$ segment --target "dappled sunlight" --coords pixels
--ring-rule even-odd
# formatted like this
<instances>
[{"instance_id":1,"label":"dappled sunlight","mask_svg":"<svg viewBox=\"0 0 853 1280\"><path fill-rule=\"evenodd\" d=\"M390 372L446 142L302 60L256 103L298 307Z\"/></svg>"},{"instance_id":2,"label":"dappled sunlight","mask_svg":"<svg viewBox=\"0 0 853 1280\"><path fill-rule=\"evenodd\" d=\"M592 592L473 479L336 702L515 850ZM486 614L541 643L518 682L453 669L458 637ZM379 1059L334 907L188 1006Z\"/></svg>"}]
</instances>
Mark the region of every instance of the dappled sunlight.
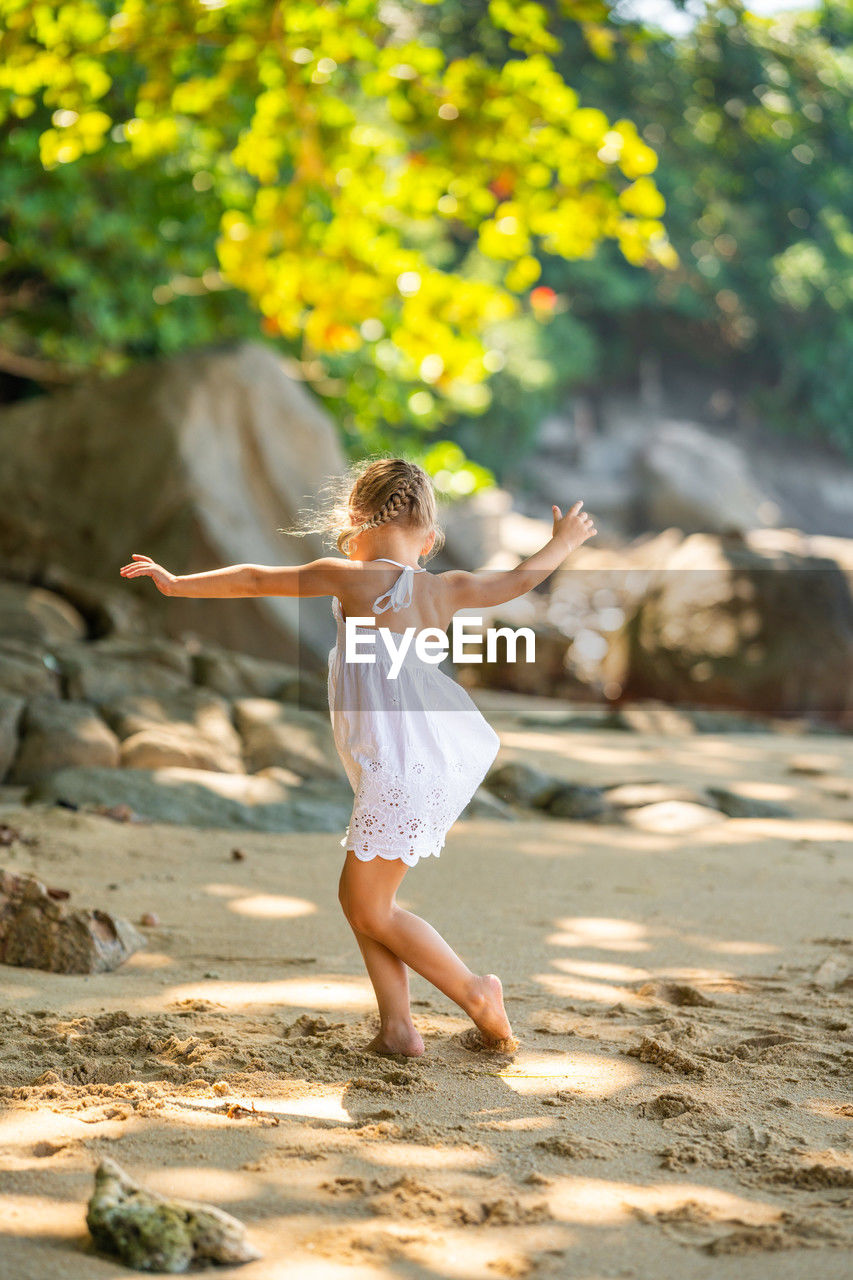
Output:
<instances>
[{"instance_id":1,"label":"dappled sunlight","mask_svg":"<svg viewBox=\"0 0 853 1280\"><path fill-rule=\"evenodd\" d=\"M799 788L792 785L759 780L743 780L734 785L731 789L737 794L747 798L773 802L781 802L795 799L799 794Z\"/></svg>"},{"instance_id":2,"label":"dappled sunlight","mask_svg":"<svg viewBox=\"0 0 853 1280\"><path fill-rule=\"evenodd\" d=\"M302 899L269 894L259 895L229 901L228 908L236 914L264 918L293 918L312 914L317 911L316 905Z\"/></svg>"},{"instance_id":3,"label":"dappled sunlight","mask_svg":"<svg viewBox=\"0 0 853 1280\"><path fill-rule=\"evenodd\" d=\"M731 818L726 820L725 827L720 825L690 833L690 838L698 845L711 845L717 843L746 845L768 840L777 840L782 842L801 841L823 842L828 841L853 842L853 821L812 818Z\"/></svg>"},{"instance_id":4,"label":"dappled sunlight","mask_svg":"<svg viewBox=\"0 0 853 1280\"><path fill-rule=\"evenodd\" d=\"M487 1130L514 1132L547 1131L554 1127L554 1121L550 1116L517 1116L506 1119L493 1119L477 1120L478 1127ZM502 1107L501 1112L509 1109Z\"/></svg>"},{"instance_id":5,"label":"dappled sunlight","mask_svg":"<svg viewBox=\"0 0 853 1280\"><path fill-rule=\"evenodd\" d=\"M549 944L570 947L585 947L606 950L631 951L649 950L648 927L638 922L616 918L596 917L565 917L554 921L560 932L549 936L546 940Z\"/></svg>"},{"instance_id":6,"label":"dappled sunlight","mask_svg":"<svg viewBox=\"0 0 853 1280\"><path fill-rule=\"evenodd\" d=\"M633 809L627 819L632 827L662 836L692 837L694 832L709 825L727 821L725 816L717 810L704 805L691 802L664 800Z\"/></svg>"},{"instance_id":7,"label":"dappled sunlight","mask_svg":"<svg viewBox=\"0 0 853 1280\"><path fill-rule=\"evenodd\" d=\"M630 1221L635 1209L651 1213L673 1210L688 1204L700 1206L711 1219L728 1220L735 1218L753 1226L778 1221L782 1211L778 1207L705 1185L685 1182L654 1184L650 1186L592 1178L567 1176L558 1178L545 1192L552 1212L556 1217L567 1222L600 1225L613 1225Z\"/></svg>"},{"instance_id":8,"label":"dappled sunlight","mask_svg":"<svg viewBox=\"0 0 853 1280\"><path fill-rule=\"evenodd\" d=\"M555 1052L538 1054L518 1054L511 1066L499 1072L500 1079L515 1093L523 1096L552 1093L562 1088L591 1097L610 1097L643 1079L645 1074L635 1061L582 1052Z\"/></svg>"},{"instance_id":9,"label":"dappled sunlight","mask_svg":"<svg viewBox=\"0 0 853 1280\"><path fill-rule=\"evenodd\" d=\"M561 999L573 999L611 1005L617 1002L625 1004L640 1004L639 999L623 987L601 982L590 981L584 978L551 974L533 975L533 980L554 996Z\"/></svg>"},{"instance_id":10,"label":"dappled sunlight","mask_svg":"<svg viewBox=\"0 0 853 1280\"><path fill-rule=\"evenodd\" d=\"M0 984L0 999L7 1001L20 1001L38 997L42 994L39 988L30 986L20 985L14 982L6 984Z\"/></svg>"},{"instance_id":11,"label":"dappled sunlight","mask_svg":"<svg viewBox=\"0 0 853 1280\"><path fill-rule=\"evenodd\" d=\"M88 1127L80 1116L61 1114L48 1109L41 1109L37 1111L11 1111L0 1114L0 1147L8 1150L14 1148L28 1148L37 1142L48 1140L58 1141L75 1138L87 1132Z\"/></svg>"},{"instance_id":12,"label":"dappled sunlight","mask_svg":"<svg viewBox=\"0 0 853 1280\"><path fill-rule=\"evenodd\" d=\"M154 970L173 967L176 962L174 957L164 952L141 950L130 956L124 963L124 967L131 969Z\"/></svg>"},{"instance_id":13,"label":"dappled sunlight","mask_svg":"<svg viewBox=\"0 0 853 1280\"><path fill-rule=\"evenodd\" d=\"M369 1163L391 1168L449 1170L486 1169L494 1165L495 1157L492 1152L455 1147L434 1146L430 1147L403 1141L389 1142L372 1142L361 1152L361 1158Z\"/></svg>"},{"instance_id":14,"label":"dappled sunlight","mask_svg":"<svg viewBox=\"0 0 853 1280\"><path fill-rule=\"evenodd\" d=\"M696 933L686 933L666 925L646 926L634 921L600 918L562 918L555 921L561 931L547 936L545 940L551 946L625 952L648 951L661 939L677 939L684 944L714 953L728 955L764 955L778 953L779 945L756 940L720 939ZM661 970L556 958L550 962L562 972L582 977L624 982L646 981ZM672 969L668 966L665 973L672 974ZM542 981L542 974L535 980Z\"/></svg>"},{"instance_id":15,"label":"dappled sunlight","mask_svg":"<svg viewBox=\"0 0 853 1280\"><path fill-rule=\"evenodd\" d=\"M275 894L247 894L245 886L240 886L224 883L209 883L204 888L204 892L210 896L226 899L229 910L237 914L263 918L293 918L313 914L318 910L316 904L305 899Z\"/></svg>"},{"instance_id":16,"label":"dappled sunlight","mask_svg":"<svg viewBox=\"0 0 853 1280\"><path fill-rule=\"evenodd\" d=\"M582 977L612 982L631 983L648 981L653 975L651 971L630 966L557 958L551 962L559 971Z\"/></svg>"},{"instance_id":17,"label":"dappled sunlight","mask_svg":"<svg viewBox=\"0 0 853 1280\"><path fill-rule=\"evenodd\" d=\"M165 1196L209 1201L220 1204L231 1201L251 1200L257 1189L255 1179L248 1174L233 1170L205 1167L200 1165L188 1166L172 1166L168 1168L160 1167L145 1173L145 1186Z\"/></svg>"},{"instance_id":18,"label":"dappled sunlight","mask_svg":"<svg viewBox=\"0 0 853 1280\"><path fill-rule=\"evenodd\" d=\"M237 897L246 893L246 886L226 883L214 882L203 885L203 890L208 896L223 898L227 899Z\"/></svg>"},{"instance_id":19,"label":"dappled sunlight","mask_svg":"<svg viewBox=\"0 0 853 1280\"><path fill-rule=\"evenodd\" d=\"M18 1240L23 1234L32 1239L56 1239L69 1240L79 1238L85 1231L85 1205L71 1201L64 1201L41 1195L25 1195L4 1194L0 1203L0 1235L6 1235ZM4 1271L9 1280L24 1280L21 1276L13 1277Z\"/></svg>"},{"instance_id":20,"label":"dappled sunlight","mask_svg":"<svg viewBox=\"0 0 853 1280\"><path fill-rule=\"evenodd\" d=\"M836 1120L842 1118L853 1121L853 1105L848 1096L841 1100L817 1098L808 1100L799 1104L801 1108L824 1119Z\"/></svg>"},{"instance_id":21,"label":"dappled sunlight","mask_svg":"<svg viewBox=\"0 0 853 1280\"><path fill-rule=\"evenodd\" d=\"M230 1092L225 1100L229 1108L233 1106L241 1107L250 1112L254 1109L283 1116L304 1117L349 1125L353 1123L353 1118L342 1102L347 1085L329 1085L296 1097L283 1099L279 1097L267 1098L260 1095L242 1095ZM222 1111L223 1098L203 1098L193 1099L191 1104L177 1097L172 1100L176 1106L207 1111Z\"/></svg>"},{"instance_id":22,"label":"dappled sunlight","mask_svg":"<svg viewBox=\"0 0 853 1280\"><path fill-rule=\"evenodd\" d=\"M424 1277L444 1277L448 1280L489 1280L502 1276L521 1276L530 1275L529 1252L558 1245L561 1251L576 1243L575 1237L557 1226L557 1236L553 1222L536 1228L527 1228L525 1241L516 1254L509 1244L504 1231L492 1228L484 1233L462 1228L433 1230L405 1250L405 1256L416 1259L421 1268L429 1268L429 1272L394 1269L395 1278L405 1274ZM382 1273L373 1271L369 1280L382 1280ZM398 1224L396 1229L404 1238L406 1233L404 1224ZM357 1280L349 1272L347 1280Z\"/></svg>"},{"instance_id":23,"label":"dappled sunlight","mask_svg":"<svg viewBox=\"0 0 853 1280\"><path fill-rule=\"evenodd\" d=\"M716 954L740 956L771 955L780 953L781 949L778 945L752 940L724 940L711 938L700 935L683 934L681 939L690 945Z\"/></svg>"},{"instance_id":24,"label":"dappled sunlight","mask_svg":"<svg viewBox=\"0 0 853 1280\"><path fill-rule=\"evenodd\" d=\"M264 982L231 982L216 980L203 980L168 988L160 999L141 1002L142 1008L159 1009L163 998L172 1001L196 999L208 999L229 1008L260 1006L279 1006L317 1010L348 1010L361 1011L374 1009L375 1000L368 978L317 977L309 979L288 979Z\"/></svg>"},{"instance_id":25,"label":"dappled sunlight","mask_svg":"<svg viewBox=\"0 0 853 1280\"><path fill-rule=\"evenodd\" d=\"M655 757L656 747L653 740L625 741L626 735L613 742L602 742L600 737L585 736L575 733L545 736L541 733L509 730L501 733L502 747L509 749L518 749L530 763L538 755L552 762L561 759L568 761L575 765L637 766L646 767L649 759Z\"/></svg>"}]
</instances>

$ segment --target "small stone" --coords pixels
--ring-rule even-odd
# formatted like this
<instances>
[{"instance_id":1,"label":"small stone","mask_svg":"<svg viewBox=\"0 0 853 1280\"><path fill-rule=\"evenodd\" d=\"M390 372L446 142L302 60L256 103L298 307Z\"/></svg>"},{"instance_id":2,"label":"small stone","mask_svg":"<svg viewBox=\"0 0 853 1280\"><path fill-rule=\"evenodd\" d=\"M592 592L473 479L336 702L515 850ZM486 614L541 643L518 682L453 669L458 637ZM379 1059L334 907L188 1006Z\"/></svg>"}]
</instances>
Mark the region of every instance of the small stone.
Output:
<instances>
[{"instance_id":1,"label":"small stone","mask_svg":"<svg viewBox=\"0 0 853 1280\"><path fill-rule=\"evenodd\" d=\"M246 859L246 855L244 851L238 848L234 848L231 852L231 861L242 861Z\"/></svg>"},{"instance_id":2,"label":"small stone","mask_svg":"<svg viewBox=\"0 0 853 1280\"><path fill-rule=\"evenodd\" d=\"M257 1260L261 1255L245 1238L245 1228L237 1219L213 1206L188 1200L167 1198L146 1189L127 1175L113 1160L104 1157L96 1171L94 1192L88 1204L86 1221L96 1246L136 1270L180 1273L195 1265L232 1265Z\"/></svg>"},{"instance_id":3,"label":"small stone","mask_svg":"<svg viewBox=\"0 0 853 1280\"><path fill-rule=\"evenodd\" d=\"M69 909L60 902L68 891L49 889L35 877L15 874L0 870L0 962L59 973L89 973L109 971L116 968L133 953L146 945L144 939L128 921L101 910Z\"/></svg>"},{"instance_id":4,"label":"small stone","mask_svg":"<svg viewBox=\"0 0 853 1280\"><path fill-rule=\"evenodd\" d=\"M140 917L139 925L146 927L158 927L160 923L159 918L156 913L150 912L144 912Z\"/></svg>"},{"instance_id":5,"label":"small stone","mask_svg":"<svg viewBox=\"0 0 853 1280\"><path fill-rule=\"evenodd\" d=\"M545 807L551 816L583 821L601 818L610 810L601 788L597 787L565 783L560 785Z\"/></svg>"},{"instance_id":6,"label":"small stone","mask_svg":"<svg viewBox=\"0 0 853 1280\"><path fill-rule=\"evenodd\" d=\"M762 818L789 819L794 816L789 808L764 800L752 798L726 788L708 787L707 791L712 801L720 811L732 818Z\"/></svg>"},{"instance_id":7,"label":"small stone","mask_svg":"<svg viewBox=\"0 0 853 1280\"><path fill-rule=\"evenodd\" d=\"M540 808L546 805L561 785L559 780L534 767L521 762L510 762L492 770L486 778L484 785L492 794L505 803L531 808Z\"/></svg>"}]
</instances>

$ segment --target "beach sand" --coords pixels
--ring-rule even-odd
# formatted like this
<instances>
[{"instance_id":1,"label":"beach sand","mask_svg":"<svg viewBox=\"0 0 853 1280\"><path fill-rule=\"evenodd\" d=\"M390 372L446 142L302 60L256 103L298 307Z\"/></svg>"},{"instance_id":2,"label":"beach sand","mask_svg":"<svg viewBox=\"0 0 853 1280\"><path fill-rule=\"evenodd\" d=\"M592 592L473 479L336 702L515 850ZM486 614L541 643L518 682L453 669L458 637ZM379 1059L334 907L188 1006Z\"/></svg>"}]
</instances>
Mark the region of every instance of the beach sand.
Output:
<instances>
[{"instance_id":1,"label":"beach sand","mask_svg":"<svg viewBox=\"0 0 853 1280\"><path fill-rule=\"evenodd\" d=\"M468 821L455 827L441 856L407 872L399 898L436 925L474 969L500 973L519 1046L513 1058L471 1053L459 1043L465 1017L416 975L412 982L415 1018L428 1047L420 1060L383 1059L362 1050L375 1029L371 992L335 896L342 852L335 835L281 836L120 822L92 813L22 806L19 792L4 789L0 819L38 842L3 848L1 864L71 889L75 905L101 906L134 920L153 911L147 947L114 973L82 978L0 966L0 1273L11 1280L108 1280L132 1273L94 1253L83 1221L94 1168L104 1154L157 1191L211 1201L242 1219L263 1260L214 1274L251 1280L362 1280L523 1277L835 1278L850 1276L853 1238L853 803L853 742L840 736L731 733L679 737L538 725L526 713L547 703L492 697L487 712L502 736L504 759L523 758L578 782L718 784L790 807L792 819L717 819L688 832L669 831L665 809L625 826L537 818Z\"/></svg>"}]
</instances>

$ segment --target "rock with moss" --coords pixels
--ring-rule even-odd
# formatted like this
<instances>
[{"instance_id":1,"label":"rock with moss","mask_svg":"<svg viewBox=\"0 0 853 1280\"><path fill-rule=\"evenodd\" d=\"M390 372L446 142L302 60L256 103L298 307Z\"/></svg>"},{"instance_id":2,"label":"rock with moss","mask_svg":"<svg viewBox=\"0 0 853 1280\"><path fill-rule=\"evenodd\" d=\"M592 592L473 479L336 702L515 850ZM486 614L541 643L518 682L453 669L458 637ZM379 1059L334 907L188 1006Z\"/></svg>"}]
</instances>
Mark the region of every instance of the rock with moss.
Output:
<instances>
[{"instance_id":1,"label":"rock with moss","mask_svg":"<svg viewBox=\"0 0 853 1280\"><path fill-rule=\"evenodd\" d=\"M112 1159L104 1158L96 1170L94 1192L88 1204L86 1221L96 1247L118 1258L126 1265L140 1271L178 1274L194 1267L209 1265L234 1265L257 1260L261 1255L246 1239L244 1226L234 1217L213 1206L188 1200L167 1198L143 1187L122 1170Z\"/></svg>"}]
</instances>

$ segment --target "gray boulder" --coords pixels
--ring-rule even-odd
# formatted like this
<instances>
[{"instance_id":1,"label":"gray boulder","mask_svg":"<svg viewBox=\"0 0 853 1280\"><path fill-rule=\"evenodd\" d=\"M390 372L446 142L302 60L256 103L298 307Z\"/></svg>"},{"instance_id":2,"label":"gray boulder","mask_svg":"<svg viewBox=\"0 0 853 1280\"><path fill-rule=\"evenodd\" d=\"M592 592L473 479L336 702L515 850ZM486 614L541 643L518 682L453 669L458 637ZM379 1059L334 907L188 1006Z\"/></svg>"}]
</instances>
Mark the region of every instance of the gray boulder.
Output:
<instances>
[{"instance_id":1,"label":"gray boulder","mask_svg":"<svg viewBox=\"0 0 853 1280\"><path fill-rule=\"evenodd\" d=\"M161 637L140 640L121 637L108 637L89 643L77 643L58 647L55 652L70 697L101 703L114 701L128 694L162 694L184 689L192 681L192 655L185 644Z\"/></svg>"},{"instance_id":2,"label":"gray boulder","mask_svg":"<svg viewBox=\"0 0 853 1280\"><path fill-rule=\"evenodd\" d=\"M206 645L194 657L194 677L197 683L230 698L254 696L276 699L298 705L306 709L329 712L326 677L292 665Z\"/></svg>"},{"instance_id":3,"label":"gray boulder","mask_svg":"<svg viewBox=\"0 0 853 1280\"><path fill-rule=\"evenodd\" d=\"M16 695L0 692L0 783L4 780L16 753L18 745L18 727L25 704L25 698Z\"/></svg>"},{"instance_id":4,"label":"gray boulder","mask_svg":"<svg viewBox=\"0 0 853 1280\"><path fill-rule=\"evenodd\" d=\"M471 800L460 816L463 819L479 818L506 821L515 821L517 816L512 807L501 800L484 786L480 786L474 794Z\"/></svg>"},{"instance_id":5,"label":"gray boulder","mask_svg":"<svg viewBox=\"0 0 853 1280\"><path fill-rule=\"evenodd\" d=\"M736 791L726 788L710 786L707 790L712 801L721 812L732 818L758 818L789 819L794 816L790 808L768 801L742 795Z\"/></svg>"},{"instance_id":6,"label":"gray boulder","mask_svg":"<svg viewBox=\"0 0 853 1280\"><path fill-rule=\"evenodd\" d=\"M229 752L187 726L179 725L150 727L129 736L120 744L120 762L123 768L152 770L174 766L228 773L243 774L243 766L240 755Z\"/></svg>"},{"instance_id":7,"label":"gray boulder","mask_svg":"<svg viewBox=\"0 0 853 1280\"><path fill-rule=\"evenodd\" d=\"M28 702L22 716L19 744L9 774L9 781L14 784L30 783L56 770L71 766L92 766L117 767L119 763L119 744L116 736L87 703L46 698L34 698Z\"/></svg>"},{"instance_id":8,"label":"gray boulder","mask_svg":"<svg viewBox=\"0 0 853 1280\"><path fill-rule=\"evenodd\" d=\"M775 716L803 716L844 723L853 717L853 597L848 576L838 561L809 552L808 542L784 531L764 531L759 540L715 539L693 534L678 547L640 605L629 629L630 654L624 692L628 697L661 699L666 702L726 707Z\"/></svg>"},{"instance_id":9,"label":"gray boulder","mask_svg":"<svg viewBox=\"0 0 853 1280\"><path fill-rule=\"evenodd\" d=\"M723 534L748 531L775 523L778 509L769 494L760 487L751 470L747 456L737 445L692 423L671 421L663 423L651 433L639 455L638 472L641 488L640 505L648 527L661 529L673 526L687 533L702 532Z\"/></svg>"},{"instance_id":10,"label":"gray boulder","mask_svg":"<svg viewBox=\"0 0 853 1280\"><path fill-rule=\"evenodd\" d=\"M0 640L0 689L6 693L23 695L28 697L38 695L59 697L61 693L59 665L51 653L42 647L15 640Z\"/></svg>"},{"instance_id":11,"label":"gray boulder","mask_svg":"<svg viewBox=\"0 0 853 1280\"><path fill-rule=\"evenodd\" d=\"M186 630L258 656L322 661L334 632L328 601L276 597L206 600L161 596L149 580L121 584L118 569L135 552L145 553L179 575L235 563L301 564L323 552L319 538L286 539L276 529L292 526L324 480L344 471L345 464L332 421L301 383L286 376L280 356L259 343L242 343L135 366L120 376L21 402L0 411L0 511L0 560L12 566L16 576L37 582L48 563L117 587L142 601L147 613L176 637Z\"/></svg>"},{"instance_id":12,"label":"gray boulder","mask_svg":"<svg viewBox=\"0 0 853 1280\"><path fill-rule=\"evenodd\" d=\"M85 620L77 610L61 596L37 586L8 581L0 581L0 637L20 641L28 645L48 646L83 638L87 631Z\"/></svg>"},{"instance_id":13,"label":"gray boulder","mask_svg":"<svg viewBox=\"0 0 853 1280\"><path fill-rule=\"evenodd\" d=\"M296 786L272 776L232 774L177 767L167 767L152 771L139 769L73 768L59 770L27 788L23 803L63 804L84 808L127 806L137 815L152 821L209 828L277 832L336 832L346 825L352 808L352 792L323 779L316 784L302 782Z\"/></svg>"},{"instance_id":14,"label":"gray boulder","mask_svg":"<svg viewBox=\"0 0 853 1280\"><path fill-rule=\"evenodd\" d=\"M244 698L234 701L235 721L243 742L243 750L248 769L253 773L273 765L292 769L301 776L338 779L344 777L343 767L336 750L329 716L262 698Z\"/></svg>"},{"instance_id":15,"label":"gray boulder","mask_svg":"<svg viewBox=\"0 0 853 1280\"><path fill-rule=\"evenodd\" d=\"M151 769L173 765L235 773L243 773L240 738L231 720L230 706L226 700L209 690L192 687L171 693L133 695L101 706L101 714L121 739L121 762L125 767Z\"/></svg>"},{"instance_id":16,"label":"gray boulder","mask_svg":"<svg viewBox=\"0 0 853 1280\"><path fill-rule=\"evenodd\" d=\"M545 806L551 816L579 821L590 821L599 820L610 815L611 810L601 788L586 785L562 783Z\"/></svg>"},{"instance_id":17,"label":"gray boulder","mask_svg":"<svg viewBox=\"0 0 853 1280\"><path fill-rule=\"evenodd\" d=\"M494 767L487 776L483 785L488 792L506 805L516 805L527 808L545 808L561 786L560 780L535 767L519 761L515 761Z\"/></svg>"}]
</instances>

